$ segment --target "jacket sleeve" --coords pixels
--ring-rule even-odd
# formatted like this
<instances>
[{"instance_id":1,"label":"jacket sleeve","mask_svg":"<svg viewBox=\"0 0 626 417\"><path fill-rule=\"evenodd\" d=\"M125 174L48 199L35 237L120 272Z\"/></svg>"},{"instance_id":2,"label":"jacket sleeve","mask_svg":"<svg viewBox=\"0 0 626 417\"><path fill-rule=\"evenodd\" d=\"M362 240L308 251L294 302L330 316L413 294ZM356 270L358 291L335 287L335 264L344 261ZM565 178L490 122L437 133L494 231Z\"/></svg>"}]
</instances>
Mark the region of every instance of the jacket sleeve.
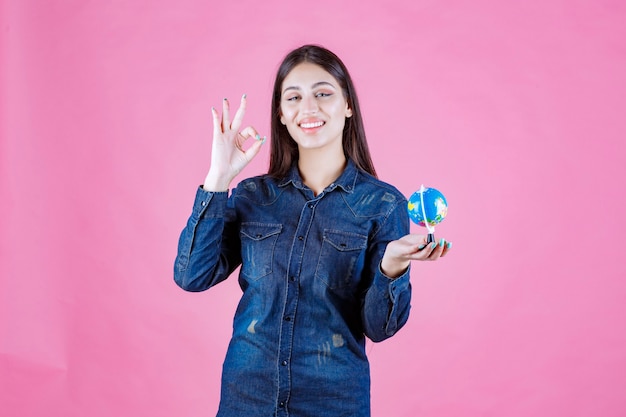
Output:
<instances>
[{"instance_id":1,"label":"jacket sleeve","mask_svg":"<svg viewBox=\"0 0 626 417\"><path fill-rule=\"evenodd\" d=\"M383 274L380 264L387 245L390 241L395 240L409 233L409 220L407 211L404 205L400 202L393 209L370 244L368 259L371 281L363 297L361 312L365 335L373 341L378 342L386 339L392 336L406 324L409 316L411 295L410 272L410 267L400 276L394 279L390 278Z\"/></svg>"},{"instance_id":2,"label":"jacket sleeve","mask_svg":"<svg viewBox=\"0 0 626 417\"><path fill-rule=\"evenodd\" d=\"M228 199L228 192L208 192L199 187L197 191L191 215L179 238L178 250L174 265L174 282L184 290L194 292L203 291L224 280L241 264L239 237L236 225L235 212L233 205L233 199Z\"/></svg>"}]
</instances>

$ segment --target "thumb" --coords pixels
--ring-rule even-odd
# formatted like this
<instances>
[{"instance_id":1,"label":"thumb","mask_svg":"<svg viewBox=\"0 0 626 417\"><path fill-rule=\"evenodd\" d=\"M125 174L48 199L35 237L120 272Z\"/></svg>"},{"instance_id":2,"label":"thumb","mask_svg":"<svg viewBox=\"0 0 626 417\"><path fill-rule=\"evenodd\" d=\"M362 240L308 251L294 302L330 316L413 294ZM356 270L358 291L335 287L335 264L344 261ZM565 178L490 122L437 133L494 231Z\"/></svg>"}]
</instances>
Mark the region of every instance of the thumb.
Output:
<instances>
[{"instance_id":1,"label":"thumb","mask_svg":"<svg viewBox=\"0 0 626 417\"><path fill-rule=\"evenodd\" d=\"M246 159L249 161L257 155L266 139L266 136L262 137L257 133L255 129L251 127L247 127L240 133L244 137L254 137L254 143L247 149L244 152Z\"/></svg>"}]
</instances>

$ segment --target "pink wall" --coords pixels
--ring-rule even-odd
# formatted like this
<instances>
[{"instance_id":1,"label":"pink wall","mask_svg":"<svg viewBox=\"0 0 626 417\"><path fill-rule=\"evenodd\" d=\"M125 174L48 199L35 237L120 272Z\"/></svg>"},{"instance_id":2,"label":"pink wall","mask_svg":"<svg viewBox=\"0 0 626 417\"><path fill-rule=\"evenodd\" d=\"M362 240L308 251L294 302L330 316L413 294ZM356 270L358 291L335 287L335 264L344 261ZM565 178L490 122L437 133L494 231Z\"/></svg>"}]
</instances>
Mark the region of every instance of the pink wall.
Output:
<instances>
[{"instance_id":1,"label":"pink wall","mask_svg":"<svg viewBox=\"0 0 626 417\"><path fill-rule=\"evenodd\" d=\"M217 406L220 372L239 291L235 278L201 295L182 292L171 279L178 235L190 211L195 188L203 179L210 157L210 106L249 94L248 122L267 134L271 82L280 59L290 49L308 41L324 44L342 56L356 81L378 174L408 195L423 183L443 190L450 204L449 216L436 232L454 242L453 254L439 263L414 265L414 300L411 321L394 339L368 347L373 367L373 416L565 416L614 417L626 415L626 263L623 256L626 135L626 7L623 2L602 0L504 2L493 0L456 1L406 0L391 3L323 0L304 4L272 0L217 2L187 0L81 1L3 0L0 10L0 415L8 417L213 416ZM267 162L267 148L244 174L262 173Z\"/></svg>"}]
</instances>

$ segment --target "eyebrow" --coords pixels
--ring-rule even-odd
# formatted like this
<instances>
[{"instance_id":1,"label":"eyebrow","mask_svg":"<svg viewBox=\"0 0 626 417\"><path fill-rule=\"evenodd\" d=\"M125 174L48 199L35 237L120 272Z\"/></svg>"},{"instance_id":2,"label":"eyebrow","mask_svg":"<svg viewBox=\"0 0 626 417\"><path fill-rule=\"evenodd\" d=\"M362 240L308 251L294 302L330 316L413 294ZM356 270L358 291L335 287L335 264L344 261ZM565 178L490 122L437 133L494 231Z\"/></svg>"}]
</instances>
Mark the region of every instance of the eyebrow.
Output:
<instances>
[{"instance_id":1,"label":"eyebrow","mask_svg":"<svg viewBox=\"0 0 626 417\"><path fill-rule=\"evenodd\" d=\"M315 83L314 83L311 88L313 89L318 87L322 85L326 85L331 87L334 89L336 89L334 85L329 82L325 81L320 81ZM289 86L291 87L287 87L282 91L282 95L283 94L289 90L301 90L301 88L297 86Z\"/></svg>"}]
</instances>

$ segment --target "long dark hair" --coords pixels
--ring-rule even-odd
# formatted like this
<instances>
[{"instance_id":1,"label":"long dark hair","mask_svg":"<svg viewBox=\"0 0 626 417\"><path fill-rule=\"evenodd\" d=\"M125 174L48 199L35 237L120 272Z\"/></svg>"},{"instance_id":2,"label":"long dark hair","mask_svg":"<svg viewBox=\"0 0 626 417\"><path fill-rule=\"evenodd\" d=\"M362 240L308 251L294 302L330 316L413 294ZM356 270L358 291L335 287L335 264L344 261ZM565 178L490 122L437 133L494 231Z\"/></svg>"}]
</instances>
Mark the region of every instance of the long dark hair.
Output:
<instances>
[{"instance_id":1,"label":"long dark hair","mask_svg":"<svg viewBox=\"0 0 626 417\"><path fill-rule=\"evenodd\" d=\"M304 45L288 53L279 67L274 84L271 108L271 136L270 159L268 174L273 177L280 178L285 176L294 162L298 160L299 156L297 144L291 137L286 127L280 121L280 115L281 92L283 81L295 66L304 62L316 64L332 75L338 82L349 107L352 111L352 116L347 119L344 127L342 144L345 156L353 161L358 168L376 177L376 174L367 143L359 105L355 89L348 71L342 61L332 52L318 45Z\"/></svg>"}]
</instances>

